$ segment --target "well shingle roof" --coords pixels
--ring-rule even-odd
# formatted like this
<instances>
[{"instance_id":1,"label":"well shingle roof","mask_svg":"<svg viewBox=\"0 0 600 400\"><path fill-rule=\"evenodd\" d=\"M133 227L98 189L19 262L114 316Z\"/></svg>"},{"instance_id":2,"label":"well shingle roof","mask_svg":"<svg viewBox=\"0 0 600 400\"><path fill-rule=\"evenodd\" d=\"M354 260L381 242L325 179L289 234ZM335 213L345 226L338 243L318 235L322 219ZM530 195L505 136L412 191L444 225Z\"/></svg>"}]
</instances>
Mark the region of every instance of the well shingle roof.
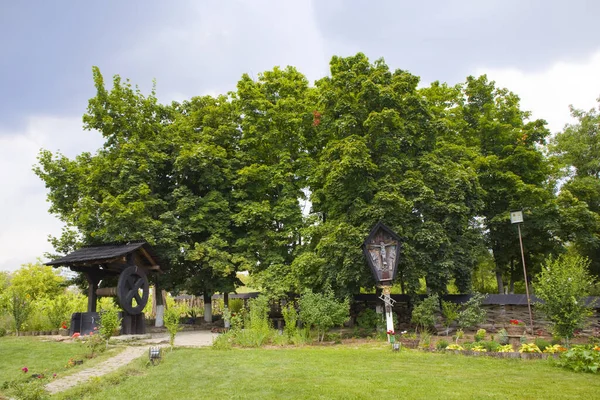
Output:
<instances>
[{"instance_id":1,"label":"well shingle roof","mask_svg":"<svg viewBox=\"0 0 600 400\"><path fill-rule=\"evenodd\" d=\"M93 261L97 261L99 263L129 254L142 247L156 260L155 256L149 245L145 242L142 241L138 242L132 242L121 244L110 244L104 245L83 247L61 258L49 262L44 265L57 266L65 266Z\"/></svg>"}]
</instances>

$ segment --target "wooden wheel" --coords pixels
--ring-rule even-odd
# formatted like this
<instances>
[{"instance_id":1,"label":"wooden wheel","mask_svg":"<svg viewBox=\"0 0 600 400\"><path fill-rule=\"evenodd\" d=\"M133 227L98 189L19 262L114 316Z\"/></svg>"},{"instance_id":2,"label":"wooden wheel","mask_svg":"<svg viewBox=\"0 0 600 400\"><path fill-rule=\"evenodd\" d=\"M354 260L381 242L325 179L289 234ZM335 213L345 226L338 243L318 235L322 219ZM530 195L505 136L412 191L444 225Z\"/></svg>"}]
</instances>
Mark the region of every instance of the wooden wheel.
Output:
<instances>
[{"instance_id":1,"label":"wooden wheel","mask_svg":"<svg viewBox=\"0 0 600 400\"><path fill-rule=\"evenodd\" d=\"M148 301L149 295L149 284L146 275L142 269L136 266L129 266L120 274L117 289L117 294L119 303L123 309L130 314L135 315L139 314L142 312Z\"/></svg>"}]
</instances>

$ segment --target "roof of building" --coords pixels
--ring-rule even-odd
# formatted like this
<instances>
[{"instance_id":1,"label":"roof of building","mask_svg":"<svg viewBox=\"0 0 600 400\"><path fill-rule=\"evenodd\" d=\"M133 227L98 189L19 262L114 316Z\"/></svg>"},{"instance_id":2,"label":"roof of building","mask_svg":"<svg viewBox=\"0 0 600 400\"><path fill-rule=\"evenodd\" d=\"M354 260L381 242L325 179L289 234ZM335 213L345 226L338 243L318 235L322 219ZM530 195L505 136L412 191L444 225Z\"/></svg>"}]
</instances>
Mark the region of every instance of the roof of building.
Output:
<instances>
[{"instance_id":1,"label":"roof of building","mask_svg":"<svg viewBox=\"0 0 600 400\"><path fill-rule=\"evenodd\" d=\"M116 244L108 244L82 247L65 256L47 263L44 265L55 266L67 266L79 264L83 264L93 262L99 264L120 257L125 256L138 250L145 252L154 262L154 264L158 264L158 258L146 241L133 241L131 242Z\"/></svg>"}]
</instances>

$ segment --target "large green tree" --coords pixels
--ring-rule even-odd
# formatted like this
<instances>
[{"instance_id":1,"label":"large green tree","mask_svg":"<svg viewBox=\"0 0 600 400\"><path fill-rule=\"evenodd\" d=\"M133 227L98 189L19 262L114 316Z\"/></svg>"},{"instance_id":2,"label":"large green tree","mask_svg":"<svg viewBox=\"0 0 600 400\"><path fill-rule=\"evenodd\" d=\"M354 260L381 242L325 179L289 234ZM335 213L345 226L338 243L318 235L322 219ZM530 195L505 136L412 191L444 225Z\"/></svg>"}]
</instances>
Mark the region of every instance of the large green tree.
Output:
<instances>
[{"instance_id":1,"label":"large green tree","mask_svg":"<svg viewBox=\"0 0 600 400\"><path fill-rule=\"evenodd\" d=\"M274 296L279 296L294 288L290 267L301 241L300 230L304 223L301 205L304 198L311 161L306 149L313 130L313 109L310 105L308 80L293 67L283 69L277 68L260 74L256 81L245 74L238 83L234 103L240 116L239 128L240 138L236 159L240 166L234 180L233 207L234 211L233 220L241 234L236 243L245 269L251 272L254 285L266 289Z\"/></svg>"},{"instance_id":2,"label":"large green tree","mask_svg":"<svg viewBox=\"0 0 600 400\"><path fill-rule=\"evenodd\" d=\"M464 251L474 239L472 220L479 206L479 191L473 163L474 155L463 146L444 140L442 133L444 125L432 111L426 98L417 89L419 78L403 70L390 71L382 59L372 64L362 53L352 57L334 57L331 62L331 76L317 82L317 114L319 118L310 151L316 162L309 181L315 221L305 231L308 242L305 250L294 262L294 269L302 284L311 287L324 287L330 284L339 294L356 293L363 287L373 287L374 283L361 252L360 245L374 224L381 219L404 238L400 267L400 280L405 291L414 292L419 284L419 278L425 278L429 289L436 292L445 292L448 283L454 276L464 290L469 286L471 258L469 251Z\"/></svg>"},{"instance_id":3,"label":"large green tree","mask_svg":"<svg viewBox=\"0 0 600 400\"><path fill-rule=\"evenodd\" d=\"M543 120L530 120L530 113L521 110L518 96L508 90L498 88L484 76L476 78L470 76L463 87L463 104L461 116L466 124L463 130L463 136L479 154L476 161L478 180L483 190L484 206L480 213L488 244L494 255L498 290L501 294L504 290L504 282L508 280L512 284L523 277L518 238L515 226L510 225L509 214L511 210L524 210L525 222L522 227L527 259L530 265L558 247L555 224L559 215L554 200L553 181L549 179L551 170L542 150L549 132Z\"/></svg>"},{"instance_id":4,"label":"large green tree","mask_svg":"<svg viewBox=\"0 0 600 400\"><path fill-rule=\"evenodd\" d=\"M563 221L566 239L574 245L580 253L589 258L591 271L595 276L600 276L600 113L596 108L587 111L571 108L571 114L578 122L566 126L563 131L556 135L551 146L551 152L562 169L561 177L565 180L559 195L559 200L565 205L561 209L564 216Z\"/></svg>"},{"instance_id":5,"label":"large green tree","mask_svg":"<svg viewBox=\"0 0 600 400\"><path fill-rule=\"evenodd\" d=\"M83 117L85 129L100 131L105 140L104 146L94 154L84 153L72 159L45 150L41 152L35 171L45 183L49 191L50 210L67 225L62 236L54 239L55 249L65 252L79 245L143 239L153 245L170 269L163 281L169 287L187 291L194 294L210 294L218 290L232 290L235 282L235 265L233 260L230 204L233 170L231 149L235 148L236 121L232 116L231 105L227 98L195 98L188 102L166 106L158 103L154 90L146 97L137 88L115 76L112 89L107 91L100 70L94 67L94 82L98 93L89 102L88 111Z\"/></svg>"}]
</instances>

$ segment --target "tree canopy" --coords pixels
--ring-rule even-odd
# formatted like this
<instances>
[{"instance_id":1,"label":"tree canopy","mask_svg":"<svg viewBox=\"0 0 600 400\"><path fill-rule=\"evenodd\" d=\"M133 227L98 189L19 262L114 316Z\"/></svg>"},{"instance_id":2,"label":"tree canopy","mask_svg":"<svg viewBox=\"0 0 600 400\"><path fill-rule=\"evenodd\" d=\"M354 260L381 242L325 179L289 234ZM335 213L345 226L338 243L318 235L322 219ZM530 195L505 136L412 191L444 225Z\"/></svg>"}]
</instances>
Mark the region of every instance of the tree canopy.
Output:
<instances>
[{"instance_id":1,"label":"tree canopy","mask_svg":"<svg viewBox=\"0 0 600 400\"><path fill-rule=\"evenodd\" d=\"M382 220L403 238L398 276L402 292L415 293L423 280L429 292L444 294L452 281L461 292L471 291L472 273L487 255L492 254L499 292L522 277L517 233L509 221L509 210L523 209L527 220L522 226L529 261L537 262L573 243L600 263L597 251L600 204L597 161L594 157L598 113L573 111L580 122L556 137L553 159L544 154L549 133L543 120L531 120L528 112L521 110L518 96L483 77L470 77L455 86L437 82L419 88L419 77L404 70L391 70L382 59L372 62L361 52L352 57L332 57L329 75L310 85L306 77L293 67L275 68L253 78L243 74L235 90L227 95L194 97L181 103L159 104L154 88L148 96L116 75L109 90L98 68L92 69L96 91L83 118L85 129L101 131L106 143L95 154L83 153L72 159L42 149L35 171L47 186L50 211L66 224L61 236L51 239L57 253L65 253L81 245L138 239L147 240L171 268L161 281L169 288L204 295L236 289L236 271L249 270L253 284L278 297L293 292L330 288L341 297L375 285L361 251L360 245L374 224ZM560 168L572 172L559 192Z\"/></svg>"}]
</instances>

